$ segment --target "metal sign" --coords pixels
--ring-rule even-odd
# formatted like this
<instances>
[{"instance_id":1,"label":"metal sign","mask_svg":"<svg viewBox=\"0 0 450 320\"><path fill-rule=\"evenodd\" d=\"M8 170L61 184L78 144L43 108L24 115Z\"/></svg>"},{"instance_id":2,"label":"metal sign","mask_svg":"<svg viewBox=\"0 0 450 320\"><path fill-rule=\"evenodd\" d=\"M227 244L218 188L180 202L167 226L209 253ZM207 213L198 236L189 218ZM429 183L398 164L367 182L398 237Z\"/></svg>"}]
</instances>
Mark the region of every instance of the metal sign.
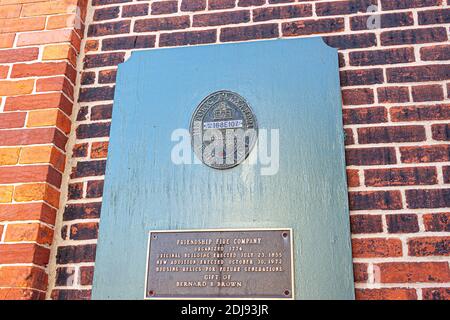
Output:
<instances>
[{"instance_id":1,"label":"metal sign","mask_svg":"<svg viewBox=\"0 0 450 320\"><path fill-rule=\"evenodd\" d=\"M293 299L294 295L293 276L293 258L292 233L291 229L257 229L253 230L207 230L185 231L150 231L149 239L145 298L232 298L255 299Z\"/></svg>"},{"instance_id":2,"label":"metal sign","mask_svg":"<svg viewBox=\"0 0 450 320\"><path fill-rule=\"evenodd\" d=\"M246 159L256 142L257 136L257 124L255 115L246 100L237 93L225 90L221 90L208 95L199 105L196 109L192 117L190 127L193 149L198 158L205 164L212 168L219 169L229 169L239 164Z\"/></svg>"}]
</instances>

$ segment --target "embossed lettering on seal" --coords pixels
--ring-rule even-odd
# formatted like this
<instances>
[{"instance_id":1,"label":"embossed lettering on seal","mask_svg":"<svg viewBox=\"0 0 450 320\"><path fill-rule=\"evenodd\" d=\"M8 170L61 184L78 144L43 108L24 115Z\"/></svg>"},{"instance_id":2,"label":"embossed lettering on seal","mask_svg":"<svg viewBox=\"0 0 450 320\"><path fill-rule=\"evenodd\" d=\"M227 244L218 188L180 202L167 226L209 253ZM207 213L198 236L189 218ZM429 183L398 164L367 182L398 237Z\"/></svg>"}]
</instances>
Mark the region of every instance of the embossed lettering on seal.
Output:
<instances>
[{"instance_id":1,"label":"embossed lettering on seal","mask_svg":"<svg viewBox=\"0 0 450 320\"><path fill-rule=\"evenodd\" d=\"M197 107L191 119L190 130L193 148L196 155L203 163L212 168L217 169L228 169L234 167L244 161L250 153L256 143L258 130L256 118L251 108L246 100L238 94L232 91L222 90L213 93L207 96Z\"/></svg>"}]
</instances>

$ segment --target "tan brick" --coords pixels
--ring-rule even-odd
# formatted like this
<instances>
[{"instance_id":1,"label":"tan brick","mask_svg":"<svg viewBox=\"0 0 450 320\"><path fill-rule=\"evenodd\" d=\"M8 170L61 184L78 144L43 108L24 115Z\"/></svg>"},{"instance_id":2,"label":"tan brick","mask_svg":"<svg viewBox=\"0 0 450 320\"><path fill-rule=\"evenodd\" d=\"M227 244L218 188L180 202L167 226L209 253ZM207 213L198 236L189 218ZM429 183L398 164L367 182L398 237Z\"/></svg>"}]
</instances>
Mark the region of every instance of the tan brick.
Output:
<instances>
[{"instance_id":1,"label":"tan brick","mask_svg":"<svg viewBox=\"0 0 450 320\"><path fill-rule=\"evenodd\" d=\"M11 186L0 186L0 203L8 203L12 201L13 189L15 187Z\"/></svg>"},{"instance_id":2,"label":"tan brick","mask_svg":"<svg viewBox=\"0 0 450 320\"><path fill-rule=\"evenodd\" d=\"M19 157L20 148L16 147L18 148L0 148L0 165L12 165L17 164Z\"/></svg>"},{"instance_id":3,"label":"tan brick","mask_svg":"<svg viewBox=\"0 0 450 320\"><path fill-rule=\"evenodd\" d=\"M59 207L59 192L51 187L45 183L34 183L32 184L28 184L16 186L14 192L14 200L18 202L38 201L41 200L45 201L55 207Z\"/></svg>"},{"instance_id":4,"label":"tan brick","mask_svg":"<svg viewBox=\"0 0 450 320\"><path fill-rule=\"evenodd\" d=\"M59 110L57 109L46 109L44 110L38 110L30 111L27 122L27 127L34 127L53 126L57 127L67 134L70 132L70 119Z\"/></svg>"},{"instance_id":5,"label":"tan brick","mask_svg":"<svg viewBox=\"0 0 450 320\"><path fill-rule=\"evenodd\" d=\"M46 46L43 53L42 60L56 60L67 59L74 65L76 65L76 57L77 59L76 51L68 44L62 44L60 45L54 45Z\"/></svg>"},{"instance_id":6,"label":"tan brick","mask_svg":"<svg viewBox=\"0 0 450 320\"><path fill-rule=\"evenodd\" d=\"M23 147L20 155L19 162L21 164L47 163L52 164L55 168L61 172L65 171L64 170L65 164L65 155L56 148L50 145L46 146L37 146Z\"/></svg>"},{"instance_id":7,"label":"tan brick","mask_svg":"<svg viewBox=\"0 0 450 320\"><path fill-rule=\"evenodd\" d=\"M62 15L57 15L48 17L48 19L46 29L50 30L74 27L75 26L75 22L77 22L76 18L77 19L75 14L60 14Z\"/></svg>"},{"instance_id":8,"label":"tan brick","mask_svg":"<svg viewBox=\"0 0 450 320\"><path fill-rule=\"evenodd\" d=\"M28 94L32 92L33 91L34 83L34 79L26 79L28 80L10 81L0 81L0 96L12 96L17 95Z\"/></svg>"}]
</instances>

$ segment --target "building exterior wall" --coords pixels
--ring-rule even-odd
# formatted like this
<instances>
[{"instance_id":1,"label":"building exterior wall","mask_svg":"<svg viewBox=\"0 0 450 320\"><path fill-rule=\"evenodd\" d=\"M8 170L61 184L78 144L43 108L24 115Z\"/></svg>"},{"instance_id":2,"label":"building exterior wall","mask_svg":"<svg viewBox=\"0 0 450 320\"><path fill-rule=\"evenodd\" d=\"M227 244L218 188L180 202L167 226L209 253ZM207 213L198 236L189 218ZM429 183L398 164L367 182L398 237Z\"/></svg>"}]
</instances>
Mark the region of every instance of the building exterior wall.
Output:
<instances>
[{"instance_id":1,"label":"building exterior wall","mask_svg":"<svg viewBox=\"0 0 450 320\"><path fill-rule=\"evenodd\" d=\"M240 0L168 0L160 1L94 0L77 4L81 18L69 26L60 22L77 11L66 11L71 1L0 0L0 92L2 96L0 114L0 274L0 298L44 298L59 299L89 299L95 263L96 242L101 212L102 193L117 65L127 59L132 51L166 47L294 37L324 36L325 42L339 51L348 180L356 295L357 299L450 299L450 142L450 52L448 42L450 22L449 0L352 0L348 1ZM367 11L377 5L380 20ZM68 155L64 168L65 149Z\"/></svg>"},{"instance_id":2,"label":"building exterior wall","mask_svg":"<svg viewBox=\"0 0 450 320\"><path fill-rule=\"evenodd\" d=\"M83 33L83 21L85 12L76 8L86 8L86 4L81 0L47 1L21 0L0 0L0 7L0 274L0 299L43 299L47 290L48 266L51 245L53 241L55 219L60 202L61 183L66 161L66 143L71 130L71 116L73 108L77 56L80 50L80 40Z\"/></svg>"}]
</instances>

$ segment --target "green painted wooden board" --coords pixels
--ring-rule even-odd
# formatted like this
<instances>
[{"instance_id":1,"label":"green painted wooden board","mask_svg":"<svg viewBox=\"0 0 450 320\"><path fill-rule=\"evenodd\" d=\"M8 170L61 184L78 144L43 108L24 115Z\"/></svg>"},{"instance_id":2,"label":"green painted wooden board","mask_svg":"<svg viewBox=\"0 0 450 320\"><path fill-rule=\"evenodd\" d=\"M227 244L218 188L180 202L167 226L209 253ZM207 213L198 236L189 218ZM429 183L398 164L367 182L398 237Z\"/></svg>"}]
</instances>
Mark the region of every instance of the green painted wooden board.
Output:
<instances>
[{"instance_id":1,"label":"green painted wooden board","mask_svg":"<svg viewBox=\"0 0 450 320\"><path fill-rule=\"evenodd\" d=\"M144 295L147 237L149 230L255 228L292 228L294 237L296 299L354 299L354 292L341 107L337 51L324 44L321 38L309 38L188 47L134 52L129 60L119 66L115 97L93 288L93 299L142 299ZM172 131L178 128L188 129L191 116L198 104L209 94L219 90L230 90L238 93L248 101L257 117L259 128L279 129L280 149L279 171L276 175L260 176L261 165L251 166L240 165L229 170L216 170L203 165L174 165L171 160L171 150L175 143L171 139Z\"/></svg>"}]
</instances>

